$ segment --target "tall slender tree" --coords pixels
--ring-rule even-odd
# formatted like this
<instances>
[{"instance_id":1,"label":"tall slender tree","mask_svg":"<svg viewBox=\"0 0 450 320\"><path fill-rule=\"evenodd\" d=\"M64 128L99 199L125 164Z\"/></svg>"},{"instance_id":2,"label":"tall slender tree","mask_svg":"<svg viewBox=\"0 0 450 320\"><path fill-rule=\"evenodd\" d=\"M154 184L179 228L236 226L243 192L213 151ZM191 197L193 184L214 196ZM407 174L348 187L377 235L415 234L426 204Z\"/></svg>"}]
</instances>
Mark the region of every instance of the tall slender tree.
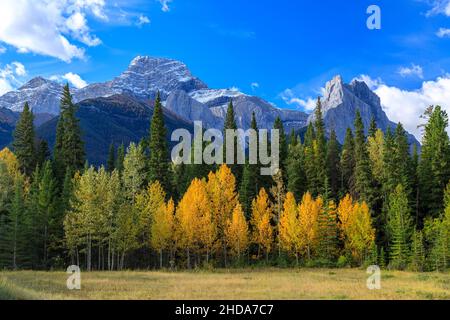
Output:
<instances>
[{"instance_id":1,"label":"tall slender tree","mask_svg":"<svg viewBox=\"0 0 450 320\"><path fill-rule=\"evenodd\" d=\"M33 122L34 118L33 114L29 107L28 103L25 103L23 110L17 123L14 131L13 150L18 160L21 171L28 176L31 176L35 168L36 163L35 144L35 135L34 126Z\"/></svg>"}]
</instances>

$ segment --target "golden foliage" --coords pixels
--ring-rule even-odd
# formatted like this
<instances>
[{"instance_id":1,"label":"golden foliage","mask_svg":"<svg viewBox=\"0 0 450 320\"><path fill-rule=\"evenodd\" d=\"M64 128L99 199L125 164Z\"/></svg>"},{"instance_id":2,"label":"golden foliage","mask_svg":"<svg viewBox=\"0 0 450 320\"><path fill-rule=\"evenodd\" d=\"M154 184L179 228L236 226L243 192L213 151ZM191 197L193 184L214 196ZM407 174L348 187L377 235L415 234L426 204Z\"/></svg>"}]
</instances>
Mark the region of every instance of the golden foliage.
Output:
<instances>
[{"instance_id":1,"label":"golden foliage","mask_svg":"<svg viewBox=\"0 0 450 320\"><path fill-rule=\"evenodd\" d=\"M227 229L226 227L225 233L226 239L228 246L231 250L231 254L234 256L240 257L243 252L247 249L249 240L248 235L249 232L248 227L241 204L239 202L233 211L232 218L228 220Z\"/></svg>"},{"instance_id":2,"label":"golden foliage","mask_svg":"<svg viewBox=\"0 0 450 320\"><path fill-rule=\"evenodd\" d=\"M281 247L285 250L293 253L298 256L300 244L300 228L298 209L294 194L290 192L286 194L286 199L284 203L283 211L281 215L279 228L280 236Z\"/></svg>"},{"instance_id":3,"label":"golden foliage","mask_svg":"<svg viewBox=\"0 0 450 320\"><path fill-rule=\"evenodd\" d=\"M264 188L262 188L259 193L256 199L253 200L252 207L252 216L251 220L252 230L252 238L255 243L258 244L259 248L264 249L267 257L268 253L270 252L273 240L273 230L270 221L273 213L269 199L267 194Z\"/></svg>"},{"instance_id":4,"label":"golden foliage","mask_svg":"<svg viewBox=\"0 0 450 320\"><path fill-rule=\"evenodd\" d=\"M317 245L318 239L318 219L319 213L322 209L323 205L323 201L320 197L315 201L312 196L309 192L303 196L302 201L298 208L299 214L299 232L300 236L299 243L300 244L299 249L306 253L308 259L310 259L313 251Z\"/></svg>"}]
</instances>

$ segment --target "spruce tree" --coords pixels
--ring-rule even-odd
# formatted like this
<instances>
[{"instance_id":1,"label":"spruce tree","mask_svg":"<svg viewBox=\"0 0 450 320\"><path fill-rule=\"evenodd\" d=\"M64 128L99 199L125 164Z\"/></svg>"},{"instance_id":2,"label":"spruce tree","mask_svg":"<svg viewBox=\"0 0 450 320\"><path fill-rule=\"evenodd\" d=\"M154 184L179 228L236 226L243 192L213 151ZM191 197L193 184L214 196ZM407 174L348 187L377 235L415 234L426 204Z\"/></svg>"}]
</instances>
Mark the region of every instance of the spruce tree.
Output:
<instances>
[{"instance_id":1,"label":"spruce tree","mask_svg":"<svg viewBox=\"0 0 450 320\"><path fill-rule=\"evenodd\" d=\"M434 217L438 217L443 208L443 191L450 178L450 144L448 135L446 130L448 126L448 114L439 106L435 106L427 110L426 116L430 116L428 122L425 126L425 130L423 138L421 157L418 170L419 180L419 187L421 214L420 221L427 215Z\"/></svg>"},{"instance_id":2,"label":"spruce tree","mask_svg":"<svg viewBox=\"0 0 450 320\"><path fill-rule=\"evenodd\" d=\"M307 192L306 177L304 166L304 160L303 147L299 136L296 140L296 143L291 142L289 147L289 151L287 165L287 177L288 183L287 188L289 192L292 192L296 200L299 201L303 198L303 194Z\"/></svg>"},{"instance_id":3,"label":"spruce tree","mask_svg":"<svg viewBox=\"0 0 450 320\"><path fill-rule=\"evenodd\" d=\"M238 130L235 118L234 106L231 100L228 105L224 126L223 138L224 162L225 164L227 161L226 157L227 143L226 134L227 130ZM237 163L237 155L242 147L239 138L235 138L235 140L233 143L234 155L233 164L227 164L231 169L233 173L236 178L237 185L241 185L243 167Z\"/></svg>"},{"instance_id":4,"label":"spruce tree","mask_svg":"<svg viewBox=\"0 0 450 320\"><path fill-rule=\"evenodd\" d=\"M113 143L111 143L109 149L107 163L107 168L108 172L110 172L114 171L115 167L116 160L115 153L115 147Z\"/></svg>"},{"instance_id":5,"label":"spruce tree","mask_svg":"<svg viewBox=\"0 0 450 320\"><path fill-rule=\"evenodd\" d=\"M327 174L327 167L326 163L327 157L327 146L325 128L325 124L323 118L321 101L319 96L317 101L317 105L315 111L315 119L314 123L316 139L316 145L314 149L315 156L314 157L315 162L316 180L317 184L316 187L318 194L323 194L325 190L324 189L324 185L325 179L328 179Z\"/></svg>"},{"instance_id":6,"label":"spruce tree","mask_svg":"<svg viewBox=\"0 0 450 320\"><path fill-rule=\"evenodd\" d=\"M335 130L332 130L328 143L327 148L327 160L326 164L327 168L327 174L329 182L330 189L331 195L336 201L339 196L339 191L341 187L341 179L340 156L339 143L338 143Z\"/></svg>"},{"instance_id":7,"label":"spruce tree","mask_svg":"<svg viewBox=\"0 0 450 320\"><path fill-rule=\"evenodd\" d=\"M67 83L63 90L60 106L60 115L57 127L55 148L54 151L54 158L57 176L59 181L63 181L67 169L73 170L71 171L81 170L85 163L85 157L84 144L82 140L82 133L79 125L79 121L76 117L76 106L72 101L72 97L70 93L69 85Z\"/></svg>"},{"instance_id":8,"label":"spruce tree","mask_svg":"<svg viewBox=\"0 0 450 320\"><path fill-rule=\"evenodd\" d=\"M356 197L362 201L366 201L369 205L370 208L373 204L373 199L372 176L371 172L369 156L368 156L366 139L364 131L364 126L362 120L361 115L359 110L357 110L355 120L355 193Z\"/></svg>"},{"instance_id":9,"label":"spruce tree","mask_svg":"<svg viewBox=\"0 0 450 320\"><path fill-rule=\"evenodd\" d=\"M150 129L149 144L150 151L149 164L149 181L152 183L156 181L159 181L166 192L171 193L170 187L169 164L169 155L167 143L167 130L164 122L163 111L161 102L160 93L158 92L156 97Z\"/></svg>"},{"instance_id":10,"label":"spruce tree","mask_svg":"<svg viewBox=\"0 0 450 320\"><path fill-rule=\"evenodd\" d=\"M373 116L372 115L369 129L369 136L374 138L376 133L378 129L375 117Z\"/></svg>"},{"instance_id":11,"label":"spruce tree","mask_svg":"<svg viewBox=\"0 0 450 320\"><path fill-rule=\"evenodd\" d=\"M276 117L273 127L274 130L279 130L279 153L280 169L283 173L286 172L286 163L288 155L288 146L286 134L284 128L283 122L282 122L280 117ZM283 180L285 180L285 177L283 177Z\"/></svg>"},{"instance_id":12,"label":"spruce tree","mask_svg":"<svg viewBox=\"0 0 450 320\"><path fill-rule=\"evenodd\" d=\"M120 173L123 171L124 167L125 151L125 147L123 143L118 147L117 153L117 157L115 163L115 169L119 171Z\"/></svg>"},{"instance_id":13,"label":"spruce tree","mask_svg":"<svg viewBox=\"0 0 450 320\"><path fill-rule=\"evenodd\" d=\"M317 177L316 170L315 151L314 153L316 137L314 127L312 121L308 126L306 131L304 145L303 149L304 157L303 155L304 160L305 176L306 174L307 184L306 182L307 189L313 196L317 196L319 194Z\"/></svg>"},{"instance_id":14,"label":"spruce tree","mask_svg":"<svg viewBox=\"0 0 450 320\"><path fill-rule=\"evenodd\" d=\"M412 236L411 251L411 256L410 269L417 272L423 272L425 268L425 254L423 234L422 231L419 231L415 230Z\"/></svg>"},{"instance_id":15,"label":"spruce tree","mask_svg":"<svg viewBox=\"0 0 450 320\"><path fill-rule=\"evenodd\" d=\"M350 128L347 128L346 134L340 160L341 168L342 181L341 190L341 196L342 196L348 193L354 194L355 182L355 156L354 139L352 131Z\"/></svg>"},{"instance_id":16,"label":"spruce tree","mask_svg":"<svg viewBox=\"0 0 450 320\"><path fill-rule=\"evenodd\" d=\"M394 192L389 196L389 204L387 224L387 230L389 237L389 250L390 266L399 269L404 269L408 264L410 254L410 250L409 246L412 228L412 221L409 208L407 195L402 185L398 185Z\"/></svg>"},{"instance_id":17,"label":"spruce tree","mask_svg":"<svg viewBox=\"0 0 450 320\"><path fill-rule=\"evenodd\" d=\"M36 165L39 165L41 168L45 162L49 159L51 155L48 144L46 140L41 139L41 140L38 141L36 149Z\"/></svg>"},{"instance_id":18,"label":"spruce tree","mask_svg":"<svg viewBox=\"0 0 450 320\"><path fill-rule=\"evenodd\" d=\"M25 175L29 176L32 174L36 164L35 145L35 135L34 126L33 122L34 118L33 114L29 107L28 103L25 103L24 108L16 125L13 135L13 150L19 162L20 169Z\"/></svg>"},{"instance_id":19,"label":"spruce tree","mask_svg":"<svg viewBox=\"0 0 450 320\"><path fill-rule=\"evenodd\" d=\"M259 189L263 186L264 182L263 178L260 174L260 167L259 160L257 164L250 164L248 160L244 166L242 177L242 180L240 185L239 190L240 199L245 216L249 219L251 215L251 208L252 202L258 193ZM251 125L251 129L255 130L258 133L258 129L255 114L253 111L252 116ZM259 151L259 142L257 139L257 146L256 150Z\"/></svg>"}]
</instances>

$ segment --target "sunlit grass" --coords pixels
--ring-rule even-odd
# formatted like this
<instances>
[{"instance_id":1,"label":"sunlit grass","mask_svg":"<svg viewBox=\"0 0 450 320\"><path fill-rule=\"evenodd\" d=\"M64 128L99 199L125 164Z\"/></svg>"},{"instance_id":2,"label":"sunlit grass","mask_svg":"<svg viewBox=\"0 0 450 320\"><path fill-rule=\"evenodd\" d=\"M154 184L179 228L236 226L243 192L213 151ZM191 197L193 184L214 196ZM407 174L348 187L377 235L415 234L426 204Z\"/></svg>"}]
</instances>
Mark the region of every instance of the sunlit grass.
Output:
<instances>
[{"instance_id":1,"label":"sunlit grass","mask_svg":"<svg viewBox=\"0 0 450 320\"><path fill-rule=\"evenodd\" d=\"M167 299L271 299L280 300L293 299L421 299L450 299L450 273L426 273L422 274L409 272L382 271L381 290L369 290L366 285L367 275L363 269L262 269L260 270L227 270L188 272L152 272L148 271L98 272L82 272L81 277L82 285L81 290L70 291L66 287L67 274L63 272L36 272L32 271L0 272L0 299L150 299L154 300Z\"/></svg>"}]
</instances>

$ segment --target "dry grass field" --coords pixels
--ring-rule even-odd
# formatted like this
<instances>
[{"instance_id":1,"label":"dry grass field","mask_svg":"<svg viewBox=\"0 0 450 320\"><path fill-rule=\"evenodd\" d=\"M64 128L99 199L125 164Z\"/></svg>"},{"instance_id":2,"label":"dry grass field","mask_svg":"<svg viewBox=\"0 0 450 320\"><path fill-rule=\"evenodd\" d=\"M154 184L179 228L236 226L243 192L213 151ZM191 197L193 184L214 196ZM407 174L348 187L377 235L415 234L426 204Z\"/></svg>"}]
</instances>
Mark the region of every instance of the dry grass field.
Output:
<instances>
[{"instance_id":1,"label":"dry grass field","mask_svg":"<svg viewBox=\"0 0 450 320\"><path fill-rule=\"evenodd\" d=\"M282 300L323 299L445 299L450 300L450 273L419 273L382 271L381 290L368 290L366 284L368 275L361 269L263 269L261 270L219 270L211 272L202 271L196 272L127 272L94 272L81 274L82 290L69 291L66 287L67 274L63 272L36 272L30 271L0 272L0 299L149 299L153 300L168 299L211 299L215 300L244 299Z\"/></svg>"}]
</instances>

